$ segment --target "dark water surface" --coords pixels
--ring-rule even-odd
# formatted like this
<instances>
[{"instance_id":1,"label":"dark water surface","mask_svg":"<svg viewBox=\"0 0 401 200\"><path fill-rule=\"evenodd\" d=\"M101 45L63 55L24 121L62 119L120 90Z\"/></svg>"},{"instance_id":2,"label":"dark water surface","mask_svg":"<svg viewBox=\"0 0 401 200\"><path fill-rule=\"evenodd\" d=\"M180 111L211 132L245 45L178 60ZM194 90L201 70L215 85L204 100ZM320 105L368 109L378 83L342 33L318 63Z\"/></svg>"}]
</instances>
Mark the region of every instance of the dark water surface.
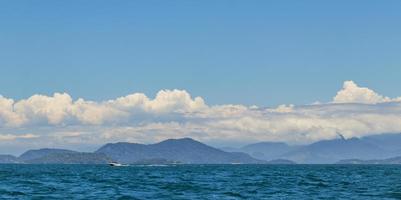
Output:
<instances>
[{"instance_id":1,"label":"dark water surface","mask_svg":"<svg viewBox=\"0 0 401 200\"><path fill-rule=\"evenodd\" d=\"M401 199L401 166L382 166L304 165L190 165L168 166L135 166L115 168L101 165L0 165L0 199Z\"/></svg>"}]
</instances>

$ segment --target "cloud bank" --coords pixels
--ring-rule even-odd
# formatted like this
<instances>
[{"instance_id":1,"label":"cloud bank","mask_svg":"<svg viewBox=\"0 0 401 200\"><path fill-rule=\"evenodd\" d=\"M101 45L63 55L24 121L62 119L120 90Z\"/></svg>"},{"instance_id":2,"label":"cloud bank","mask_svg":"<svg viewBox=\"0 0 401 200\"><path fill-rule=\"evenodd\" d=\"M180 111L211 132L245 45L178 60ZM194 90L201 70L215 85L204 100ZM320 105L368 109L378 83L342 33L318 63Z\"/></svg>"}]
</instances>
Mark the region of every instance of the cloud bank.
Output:
<instances>
[{"instance_id":1,"label":"cloud bank","mask_svg":"<svg viewBox=\"0 0 401 200\"><path fill-rule=\"evenodd\" d=\"M368 88L359 86L352 81L346 81L341 89L330 103L306 105L281 105L276 108L259 108L255 106L233 105L207 105L202 97L193 97L187 92L183 90L162 90L152 99L141 93L136 93L115 99L101 102L88 101L83 99L74 100L68 93L56 93L52 96L34 95L27 99L16 101L12 99L0 96L0 141L14 141L18 143L31 140L46 142L50 144L70 144L101 143L113 141L153 142L168 138L191 137L204 141L284 141L298 143L304 143L337 137L338 131L346 137L357 137L371 134L397 132L401 132L401 97L393 98L383 96Z\"/></svg>"},{"instance_id":2,"label":"cloud bank","mask_svg":"<svg viewBox=\"0 0 401 200\"><path fill-rule=\"evenodd\" d=\"M192 99L188 92L179 90L162 90L157 94L156 98L151 100L145 95L141 93L137 93L104 102L85 101L84 99L79 99L74 102L70 95L66 93L56 93L52 96L34 95L32 97L16 102L12 99L10 99L0 96L0 126L5 127L17 127L33 125L70 125L74 124L91 125L99 125L113 123L125 122L131 117L142 114L161 115L171 113L190 113L199 111L208 108L203 99L199 97Z\"/></svg>"}]
</instances>

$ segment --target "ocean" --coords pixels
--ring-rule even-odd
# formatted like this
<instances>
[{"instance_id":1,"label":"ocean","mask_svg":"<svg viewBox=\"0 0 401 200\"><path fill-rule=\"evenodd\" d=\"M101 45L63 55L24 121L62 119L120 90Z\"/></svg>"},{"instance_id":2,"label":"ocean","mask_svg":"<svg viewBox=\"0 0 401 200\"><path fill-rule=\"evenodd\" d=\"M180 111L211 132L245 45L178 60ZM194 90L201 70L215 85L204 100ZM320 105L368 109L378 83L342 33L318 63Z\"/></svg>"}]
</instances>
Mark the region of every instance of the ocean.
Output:
<instances>
[{"instance_id":1,"label":"ocean","mask_svg":"<svg viewBox=\"0 0 401 200\"><path fill-rule=\"evenodd\" d=\"M166 166L143 166L111 167L104 165L0 165L0 199L152 199L288 199L401 199L401 166L393 165L188 165Z\"/></svg>"}]
</instances>

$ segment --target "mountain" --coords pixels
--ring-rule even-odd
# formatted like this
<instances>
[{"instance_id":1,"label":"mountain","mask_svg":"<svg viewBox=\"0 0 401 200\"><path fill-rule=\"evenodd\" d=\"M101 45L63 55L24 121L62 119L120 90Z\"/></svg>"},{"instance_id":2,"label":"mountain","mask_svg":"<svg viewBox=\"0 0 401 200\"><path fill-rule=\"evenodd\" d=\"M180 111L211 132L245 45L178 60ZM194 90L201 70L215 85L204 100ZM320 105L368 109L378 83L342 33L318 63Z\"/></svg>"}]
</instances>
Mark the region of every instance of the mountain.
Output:
<instances>
[{"instance_id":1,"label":"mountain","mask_svg":"<svg viewBox=\"0 0 401 200\"><path fill-rule=\"evenodd\" d=\"M262 161L255 159L244 153L229 153L209 146L189 138L182 139L171 139L155 144L148 145L131 143L123 143L107 144L100 148L96 153L103 153L111 158L115 161L129 164L138 162L142 160L160 159L189 164L217 164L240 163L262 163Z\"/></svg>"},{"instance_id":2,"label":"mountain","mask_svg":"<svg viewBox=\"0 0 401 200\"><path fill-rule=\"evenodd\" d=\"M0 155L0 164L11 163L20 163L17 157L10 155Z\"/></svg>"},{"instance_id":3,"label":"mountain","mask_svg":"<svg viewBox=\"0 0 401 200\"><path fill-rule=\"evenodd\" d=\"M45 149L29 150L27 151L18 157L18 159L24 162L26 161L33 160L46 156L51 154L55 154L72 153L77 153L77 152L69 150L61 149L55 149L43 148Z\"/></svg>"},{"instance_id":4,"label":"mountain","mask_svg":"<svg viewBox=\"0 0 401 200\"><path fill-rule=\"evenodd\" d=\"M259 142L261 143L250 144L238 149L239 152L243 152L248 154L258 159L265 160L279 159L281 155L294 150L298 148L294 146L289 146L288 144L281 142Z\"/></svg>"},{"instance_id":5,"label":"mountain","mask_svg":"<svg viewBox=\"0 0 401 200\"><path fill-rule=\"evenodd\" d=\"M79 164L102 164L112 161L130 164L170 164L174 163L201 164L217 164L238 163L251 164L255 163L274 164L293 164L294 162L302 164L330 164L339 162L344 163L396 163L398 156L401 156L401 134L381 134L357 138L346 139L343 137L336 139L319 141L308 145L300 146L292 146L285 143L275 142L263 142L252 144L239 148L227 148L227 152L209 146L189 138L179 139L170 139L159 143L147 145L124 142L104 145L94 153L82 153L74 151L62 149L46 149L30 150L24 153L19 157L8 155L0 155L0 163L25 163L46 164L50 163Z\"/></svg>"},{"instance_id":6,"label":"mountain","mask_svg":"<svg viewBox=\"0 0 401 200\"><path fill-rule=\"evenodd\" d=\"M290 160L280 159L277 159L269 161L265 164L269 164L273 165L277 164L282 165L291 165L296 164L296 163Z\"/></svg>"},{"instance_id":7,"label":"mountain","mask_svg":"<svg viewBox=\"0 0 401 200\"><path fill-rule=\"evenodd\" d=\"M361 140L377 146L384 150L390 154L393 154L394 156L401 155L401 133L396 133L398 134L383 134L368 136L361 138Z\"/></svg>"},{"instance_id":8,"label":"mountain","mask_svg":"<svg viewBox=\"0 0 401 200\"><path fill-rule=\"evenodd\" d=\"M93 153L85 153L68 150L62 149L54 149L44 148L46 149L30 150L22 154L18 159L20 162L28 164L106 164L112 160L103 154Z\"/></svg>"},{"instance_id":9,"label":"mountain","mask_svg":"<svg viewBox=\"0 0 401 200\"><path fill-rule=\"evenodd\" d=\"M398 165L401 164L401 156L397 157L391 158L379 160L365 160L355 159L341 160L335 164L394 164Z\"/></svg>"},{"instance_id":10,"label":"mountain","mask_svg":"<svg viewBox=\"0 0 401 200\"><path fill-rule=\"evenodd\" d=\"M382 158L386 156L386 151L378 146L367 141L363 139L353 138L349 139L341 139L325 140L313 143L309 145L302 147L291 152L285 154L280 157L282 158L291 160L300 163L322 164L326 164L335 163L340 160L349 159L367 159Z\"/></svg>"},{"instance_id":11,"label":"mountain","mask_svg":"<svg viewBox=\"0 0 401 200\"><path fill-rule=\"evenodd\" d=\"M160 165L177 164L181 164L181 162L175 161L171 161L164 159L147 159L143 160L140 160L130 164L141 165Z\"/></svg>"},{"instance_id":12,"label":"mountain","mask_svg":"<svg viewBox=\"0 0 401 200\"><path fill-rule=\"evenodd\" d=\"M61 152L57 153L50 153L41 157L30 160L25 161L25 163L30 164L106 164L110 162L111 160L106 155L97 153L91 153L71 152Z\"/></svg>"},{"instance_id":13,"label":"mountain","mask_svg":"<svg viewBox=\"0 0 401 200\"><path fill-rule=\"evenodd\" d=\"M322 140L308 145L298 146L292 146L285 143L275 142L264 142L252 144L239 148L224 148L224 150L231 152L244 152L258 159L265 160L274 160L281 159L294 161L303 164L326 164L335 163L340 160L356 159L365 160L384 159L394 157L401 156L401 133L396 134L382 134L367 136L360 138L354 138L346 139L340 135L341 138L329 140Z\"/></svg>"}]
</instances>

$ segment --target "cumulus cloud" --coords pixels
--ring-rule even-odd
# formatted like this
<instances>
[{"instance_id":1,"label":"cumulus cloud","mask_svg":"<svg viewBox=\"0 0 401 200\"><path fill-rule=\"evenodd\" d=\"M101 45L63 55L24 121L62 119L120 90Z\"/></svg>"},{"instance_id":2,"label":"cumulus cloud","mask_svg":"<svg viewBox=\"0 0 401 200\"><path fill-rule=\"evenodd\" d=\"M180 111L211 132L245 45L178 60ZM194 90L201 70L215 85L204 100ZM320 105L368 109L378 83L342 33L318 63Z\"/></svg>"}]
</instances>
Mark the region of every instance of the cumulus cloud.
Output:
<instances>
[{"instance_id":1,"label":"cumulus cloud","mask_svg":"<svg viewBox=\"0 0 401 200\"><path fill-rule=\"evenodd\" d=\"M13 107L15 114L19 116L25 120L32 120L30 121L44 119L50 124L58 124L62 122L69 114L71 108L70 106L72 103L72 99L67 93L61 94L56 92L53 97L51 97L40 95L35 95L25 100L20 101L15 103Z\"/></svg>"},{"instance_id":2,"label":"cumulus cloud","mask_svg":"<svg viewBox=\"0 0 401 200\"><path fill-rule=\"evenodd\" d=\"M65 93L57 93L52 96L37 95L18 101L0 96L0 142L16 140L20 138L30 139L40 135L41 140L51 143L57 142L60 144L101 143L116 141L147 142L154 142L169 138L191 137L203 141L284 141L298 143L304 143L337 137L338 131L347 138L382 133L401 132L401 98L391 98L383 96L368 88L362 87L351 81L346 81L343 87L334 98L332 102L300 106L292 105L281 105L275 108L262 108L255 106L234 105L230 104L209 106L201 97L193 97L187 92L183 90L162 90L152 99L141 93L136 93L115 99L101 102L89 101L82 99L73 100L71 96ZM20 134L10 134L9 131L21 129L28 131L37 130L34 135ZM2 134L3 130L8 130L7 134Z\"/></svg>"},{"instance_id":3,"label":"cumulus cloud","mask_svg":"<svg viewBox=\"0 0 401 200\"><path fill-rule=\"evenodd\" d=\"M181 112L192 112L200 110L207 108L207 107L204 101L201 97L197 97L193 99L189 93L183 90L162 90L157 93L155 99L151 100L145 95L141 93L138 93L119 98L108 102L109 105L124 110L141 110L145 112L156 113Z\"/></svg>"},{"instance_id":4,"label":"cumulus cloud","mask_svg":"<svg viewBox=\"0 0 401 200\"><path fill-rule=\"evenodd\" d=\"M10 99L8 99L0 95L0 127L1 125L6 126L19 126L24 123L25 119L24 119L14 111L14 100Z\"/></svg>"},{"instance_id":5,"label":"cumulus cloud","mask_svg":"<svg viewBox=\"0 0 401 200\"><path fill-rule=\"evenodd\" d=\"M343 85L343 89L339 91L333 100L333 103L357 103L372 104L383 103L388 102L401 101L401 97L395 98L391 98L380 95L374 91L368 88L364 87L360 87L355 83L352 81L345 81Z\"/></svg>"},{"instance_id":6,"label":"cumulus cloud","mask_svg":"<svg viewBox=\"0 0 401 200\"><path fill-rule=\"evenodd\" d=\"M130 117L144 113L154 115L160 115L172 113L187 113L196 112L208 108L201 97L192 98L188 92L181 90L161 90L154 99L149 99L146 95L139 93L132 94L127 96L103 102L88 101L81 99L74 101L69 94L63 93L56 93L52 96L34 95L30 98L21 100L17 102L11 99L0 96L0 126L11 127L18 127L26 125L44 124L53 125L67 125L74 124L101 125L107 123L115 123L126 122Z\"/></svg>"}]
</instances>

